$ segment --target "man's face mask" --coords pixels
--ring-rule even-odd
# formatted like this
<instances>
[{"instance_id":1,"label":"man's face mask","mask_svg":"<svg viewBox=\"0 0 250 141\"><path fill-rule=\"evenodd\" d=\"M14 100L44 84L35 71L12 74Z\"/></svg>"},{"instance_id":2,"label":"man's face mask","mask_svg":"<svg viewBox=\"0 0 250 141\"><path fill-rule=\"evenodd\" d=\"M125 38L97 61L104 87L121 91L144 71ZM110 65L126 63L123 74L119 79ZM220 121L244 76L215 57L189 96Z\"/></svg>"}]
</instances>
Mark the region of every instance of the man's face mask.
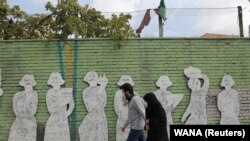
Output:
<instances>
[{"instance_id":1,"label":"man's face mask","mask_svg":"<svg viewBox=\"0 0 250 141\"><path fill-rule=\"evenodd\" d=\"M129 100L129 97L127 93L125 93L127 92L123 90L123 94L126 100Z\"/></svg>"},{"instance_id":2,"label":"man's face mask","mask_svg":"<svg viewBox=\"0 0 250 141\"><path fill-rule=\"evenodd\" d=\"M127 97L125 96L126 94L125 95L124 91L122 91L123 95L122 98L123 104L125 107L128 103Z\"/></svg>"}]
</instances>

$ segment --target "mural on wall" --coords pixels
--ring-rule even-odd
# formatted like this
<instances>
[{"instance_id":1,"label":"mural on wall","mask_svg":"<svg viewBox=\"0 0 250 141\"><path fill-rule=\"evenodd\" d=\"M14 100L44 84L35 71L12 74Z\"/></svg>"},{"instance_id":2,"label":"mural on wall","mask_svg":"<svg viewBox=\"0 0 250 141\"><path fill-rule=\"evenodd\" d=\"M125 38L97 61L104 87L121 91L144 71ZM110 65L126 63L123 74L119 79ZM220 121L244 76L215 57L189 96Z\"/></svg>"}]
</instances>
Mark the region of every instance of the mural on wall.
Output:
<instances>
[{"instance_id":1,"label":"mural on wall","mask_svg":"<svg viewBox=\"0 0 250 141\"><path fill-rule=\"evenodd\" d=\"M89 71L84 78L84 82L85 80L89 85L89 87L84 90L82 94L83 100L88 113L82 122L79 127L79 133L80 141L108 141L108 126L105 112L105 108L107 100L107 96L106 91L105 89L108 83L108 80L105 75L98 77L97 73L93 71Z\"/></svg>"},{"instance_id":2,"label":"mural on wall","mask_svg":"<svg viewBox=\"0 0 250 141\"><path fill-rule=\"evenodd\" d=\"M223 90L218 94L217 102L219 111L221 112L221 116L220 123L221 125L230 124L240 124L239 118L238 118L240 110L240 105L239 96L237 91L231 88L235 83L233 79L230 75L225 75L222 80L221 82L221 86L226 88Z\"/></svg>"},{"instance_id":3,"label":"mural on wall","mask_svg":"<svg viewBox=\"0 0 250 141\"><path fill-rule=\"evenodd\" d=\"M94 70L98 73L98 76L105 74L109 81L106 88L107 96L107 104L105 108L108 124L108 141L116 141L116 129L118 117L116 114L114 105L115 95L119 88L117 84L123 74L130 75L135 83L134 87L141 96L150 91L154 92L160 89L156 84L161 75L168 75L173 84L166 89L173 94L171 95L183 94L183 98L177 106L172 111L173 124L184 124L181 120L189 104L192 92L188 86L188 82L189 78L184 75L184 69L192 66L200 69L202 74L208 75L209 81L209 90L206 96L206 102L207 124L220 124L221 113L218 108L218 94L226 89L220 86L223 76L227 74L231 75L236 84L231 87L239 93L240 107L239 116L240 124L250 124L250 80L250 63L248 63L250 48L249 50L250 43L248 40L241 38L235 39L220 39L216 40L212 39L170 39L162 40L156 39L134 40L134 39L121 42L122 47L119 49L116 48L117 41L101 39L81 40L23 41L13 41L9 42L1 41L0 46L1 51L0 64L2 82L0 87L4 91L2 96L0 96L0 141L8 141L11 126L16 118L16 116L12 109L13 105L13 96L18 92L24 91L24 87L18 85L23 75L28 74L33 74L37 85L32 88L38 93L39 102L35 116L37 124L37 133L44 138L44 134L46 123L51 115L47 109L46 100L46 94L52 87L46 84L52 71L59 72L65 82L60 88L73 88L73 96L75 104L74 110L68 118L70 137L70 141L81 141L78 130L80 125L87 115L88 112L82 99L82 91L90 85L86 82L82 79L89 71ZM38 140L42 140L38 134L36 136ZM200 79L202 86L204 81ZM38 129L42 129L39 133Z\"/></svg>"},{"instance_id":4,"label":"mural on wall","mask_svg":"<svg viewBox=\"0 0 250 141\"><path fill-rule=\"evenodd\" d=\"M190 102L183 116L181 121L188 125L193 124L197 125L198 124L203 125L207 124L206 104L206 97L209 87L209 80L207 76L203 74L201 74L201 70L197 68L189 67L184 69L184 74L189 78L188 82L188 86L191 90ZM202 83L203 81L203 85Z\"/></svg>"},{"instance_id":5,"label":"mural on wall","mask_svg":"<svg viewBox=\"0 0 250 141\"><path fill-rule=\"evenodd\" d=\"M3 89L1 87L2 83L2 79L1 70L0 68L0 96L4 95L3 94Z\"/></svg>"},{"instance_id":6,"label":"mural on wall","mask_svg":"<svg viewBox=\"0 0 250 141\"><path fill-rule=\"evenodd\" d=\"M38 97L37 92L33 90L33 88L36 84L36 82L33 75L24 75L19 83L20 85L24 87L24 91L18 92L14 95L13 100L13 108L16 118L13 123L10 130L8 141L36 141L37 124L36 121L35 116L34 116L37 110Z\"/></svg>"},{"instance_id":7,"label":"mural on wall","mask_svg":"<svg viewBox=\"0 0 250 141\"><path fill-rule=\"evenodd\" d=\"M118 89L120 90L117 90L115 95L114 102L114 106L115 112L118 118L117 117L116 130L116 139L117 141L121 141L126 140L130 131L130 127L128 126L124 132L121 131L121 129L126 121L128 116L128 104L126 99L124 95L123 94L122 90ZM122 75L118 83L117 84L118 86L122 86L123 84L128 83L134 86L134 83L132 79L129 75Z\"/></svg>"},{"instance_id":8,"label":"mural on wall","mask_svg":"<svg viewBox=\"0 0 250 141\"><path fill-rule=\"evenodd\" d=\"M173 94L169 91L167 90L169 86L173 85L172 84L172 81L170 80L168 76L160 76L160 77L156 83L156 85L161 89L156 90L154 93L156 96L158 100L159 100L165 111L167 119L167 126L168 136L170 139L170 125L173 124L172 113L172 112L177 105L179 104L183 97L183 94Z\"/></svg>"},{"instance_id":9,"label":"mural on wall","mask_svg":"<svg viewBox=\"0 0 250 141\"><path fill-rule=\"evenodd\" d=\"M70 135L68 119L74 108L74 104L72 92L72 88L61 88L61 87L65 82L62 78L61 74L57 72L52 72L54 73L51 73L48 81L47 84L52 86L52 88L47 92L46 97L46 101L48 110L50 114L50 116L46 124L45 128L45 132L44 141L70 141Z\"/></svg>"}]
</instances>

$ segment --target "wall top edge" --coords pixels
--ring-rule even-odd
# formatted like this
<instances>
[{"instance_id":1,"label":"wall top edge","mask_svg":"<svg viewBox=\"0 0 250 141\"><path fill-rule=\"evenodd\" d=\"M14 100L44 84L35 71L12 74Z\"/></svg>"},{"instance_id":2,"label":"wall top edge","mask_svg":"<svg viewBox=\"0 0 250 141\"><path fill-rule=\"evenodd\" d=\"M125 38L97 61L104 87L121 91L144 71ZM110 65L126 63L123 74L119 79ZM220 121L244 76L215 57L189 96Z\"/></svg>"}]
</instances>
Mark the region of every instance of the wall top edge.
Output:
<instances>
[{"instance_id":1,"label":"wall top edge","mask_svg":"<svg viewBox=\"0 0 250 141\"><path fill-rule=\"evenodd\" d=\"M238 38L240 37L236 38L208 38L192 37L171 37L159 38L155 38L149 37L151 38L134 38L124 39L127 40L250 40L250 38L248 37ZM58 41L114 41L118 39L101 38L89 38L87 39L75 39L59 40L55 39L51 40L35 39L16 40L0 40L0 42L45 42L49 41L53 42Z\"/></svg>"}]
</instances>

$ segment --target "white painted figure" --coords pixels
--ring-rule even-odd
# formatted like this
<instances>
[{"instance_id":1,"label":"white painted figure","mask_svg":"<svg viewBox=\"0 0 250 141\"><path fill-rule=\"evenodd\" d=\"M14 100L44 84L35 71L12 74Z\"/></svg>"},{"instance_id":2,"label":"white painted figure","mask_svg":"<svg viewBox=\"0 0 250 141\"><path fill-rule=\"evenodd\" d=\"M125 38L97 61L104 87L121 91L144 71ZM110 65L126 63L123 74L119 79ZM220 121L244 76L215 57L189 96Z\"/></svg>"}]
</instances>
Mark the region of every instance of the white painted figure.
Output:
<instances>
[{"instance_id":1,"label":"white painted figure","mask_svg":"<svg viewBox=\"0 0 250 141\"><path fill-rule=\"evenodd\" d=\"M36 141L37 123L36 124L35 114L37 110L38 97L37 92L33 90L33 86L35 86L36 82L33 75L24 75L19 83L20 85L24 87L24 91L18 92L14 95L13 100L13 108L16 118L11 127L9 135L8 141Z\"/></svg>"},{"instance_id":2,"label":"white painted figure","mask_svg":"<svg viewBox=\"0 0 250 141\"><path fill-rule=\"evenodd\" d=\"M225 90L221 91L218 95L217 102L218 108L221 113L221 117L220 122L221 125L234 124L240 124L239 118L238 118L240 110L240 107L239 96L236 90L231 88L235 83L233 79L230 75L225 75L222 80L221 85L223 87L225 87Z\"/></svg>"},{"instance_id":3,"label":"white painted figure","mask_svg":"<svg viewBox=\"0 0 250 141\"><path fill-rule=\"evenodd\" d=\"M108 141L108 126L105 112L105 108L107 100L106 90L105 89L108 83L108 80L105 75L98 77L97 73L93 71L89 71L84 78L84 82L85 80L89 85L89 87L84 90L82 94L86 109L87 109L88 113L80 125L79 128L78 132L79 132L80 141Z\"/></svg>"},{"instance_id":4,"label":"white painted figure","mask_svg":"<svg viewBox=\"0 0 250 141\"><path fill-rule=\"evenodd\" d=\"M182 122L185 122L185 124L192 125L192 124L197 125L206 125L207 123L206 104L206 96L208 91L209 85L209 80L207 76L203 74L201 74L201 70L197 68L189 67L185 69L184 70L184 74L189 78L188 82L188 86L191 90L190 102L182 118ZM203 84L202 86L202 81L200 80L203 80Z\"/></svg>"},{"instance_id":5,"label":"white painted figure","mask_svg":"<svg viewBox=\"0 0 250 141\"><path fill-rule=\"evenodd\" d=\"M0 96L4 95L3 94L3 89L1 88L2 82L1 69L0 70Z\"/></svg>"},{"instance_id":6,"label":"white painted figure","mask_svg":"<svg viewBox=\"0 0 250 141\"><path fill-rule=\"evenodd\" d=\"M47 92L46 97L46 101L48 110L50 114L50 116L46 124L45 129L45 134L44 141L70 141L70 133L68 119L74 108L74 104L72 88L61 88L61 87L65 82L62 78L61 74L57 72L52 72L54 73L51 73L48 81L47 84L52 86L52 88Z\"/></svg>"},{"instance_id":7,"label":"white painted figure","mask_svg":"<svg viewBox=\"0 0 250 141\"><path fill-rule=\"evenodd\" d=\"M183 94L173 94L169 91L167 90L169 86L173 85L172 84L172 81L170 80L168 76L160 76L160 77L156 83L156 85L161 89L156 90L154 93L156 96L158 100L159 100L165 111L167 119L167 126L168 136L170 139L170 125L174 124L173 123L172 114L172 112L177 105L179 104L183 97Z\"/></svg>"},{"instance_id":8,"label":"white painted figure","mask_svg":"<svg viewBox=\"0 0 250 141\"><path fill-rule=\"evenodd\" d=\"M130 131L130 127L127 127L125 131L123 133L121 129L126 121L128 116L128 104L126 99L121 89L120 89L118 90L117 90L115 95L114 104L115 111L117 115L116 131L116 141L125 141L127 138ZM128 83L134 86L134 83L132 79L129 75L122 75L118 83L117 84L118 86L122 86L123 84Z\"/></svg>"}]
</instances>

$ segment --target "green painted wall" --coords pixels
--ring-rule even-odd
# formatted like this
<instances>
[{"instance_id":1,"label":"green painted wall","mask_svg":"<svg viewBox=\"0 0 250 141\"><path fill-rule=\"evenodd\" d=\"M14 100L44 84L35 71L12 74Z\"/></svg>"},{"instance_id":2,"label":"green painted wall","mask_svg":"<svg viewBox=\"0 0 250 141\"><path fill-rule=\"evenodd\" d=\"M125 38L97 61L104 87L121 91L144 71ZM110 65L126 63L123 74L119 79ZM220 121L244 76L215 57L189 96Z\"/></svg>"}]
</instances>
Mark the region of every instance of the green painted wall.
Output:
<instances>
[{"instance_id":1,"label":"green painted wall","mask_svg":"<svg viewBox=\"0 0 250 141\"><path fill-rule=\"evenodd\" d=\"M210 90L219 91L221 78L226 74L232 75L236 83L234 87L238 90L246 90L245 98L242 97L244 110L241 114L240 119L242 124L250 124L250 92L248 92L250 85L250 38L240 39L222 39L174 38L166 39L132 39L120 42L106 39L87 40L51 41L0 41L0 69L2 69L2 87L4 91L4 95L0 99L0 141L7 141L9 130L15 117L12 108L12 99L14 94L23 89L18 83L24 74L33 74L37 82L35 88L39 97L39 102L36 117L38 123L45 124L49 115L47 108L45 99L47 91L50 87L46 84L51 72L61 72L63 77L66 81L65 87L74 87L75 110L70 118L71 128L71 135L72 141L78 141L78 126L84 118L87 113L82 98L82 90L89 86L82 80L86 73L93 70L100 74L105 74L109 81L107 88L108 99L105 111L107 116L109 129L109 141L115 141L115 135L116 117L113 105L114 96L118 88L117 83L122 75L127 74L131 76L135 83L135 89L142 97L145 93L157 90L155 83L158 79L160 75L168 75L173 83L169 90L173 93L181 93L185 96L179 105L174 111L173 116L175 124L182 124L180 120L189 102L190 91L187 86L187 79L183 73L184 68L191 66L201 68L203 74L206 74L210 80ZM218 124L219 122L218 115L210 115L208 120L210 124Z\"/></svg>"}]
</instances>

